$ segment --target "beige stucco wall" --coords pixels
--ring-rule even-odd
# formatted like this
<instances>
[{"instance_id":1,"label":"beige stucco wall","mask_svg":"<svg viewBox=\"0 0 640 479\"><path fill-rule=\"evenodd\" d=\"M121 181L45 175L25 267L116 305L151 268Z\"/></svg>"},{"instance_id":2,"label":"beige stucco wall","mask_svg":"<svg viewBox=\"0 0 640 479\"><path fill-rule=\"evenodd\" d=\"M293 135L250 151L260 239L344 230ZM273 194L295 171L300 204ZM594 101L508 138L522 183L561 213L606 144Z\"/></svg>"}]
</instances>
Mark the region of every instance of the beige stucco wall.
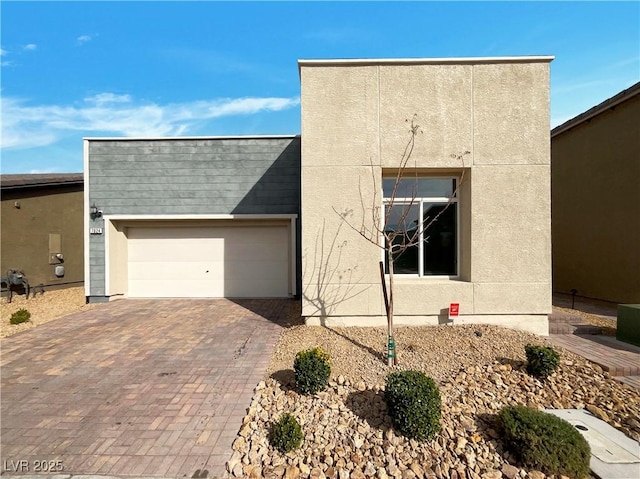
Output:
<instances>
[{"instance_id":1,"label":"beige stucco wall","mask_svg":"<svg viewBox=\"0 0 640 479\"><path fill-rule=\"evenodd\" d=\"M574 288L583 296L621 303L640 303L640 94L566 131L554 136L552 140L553 244L553 291L567 293Z\"/></svg>"},{"instance_id":2,"label":"beige stucco wall","mask_svg":"<svg viewBox=\"0 0 640 479\"><path fill-rule=\"evenodd\" d=\"M546 315L551 309L550 189L549 170L549 58L536 59L384 62L300 62L302 118L302 269L303 314L310 323L341 324L385 324L378 262L383 258L381 249L363 239L356 230L372 226L371 206L382 204L380 181L384 170L396 168L409 137L410 122L415 113L420 129L410 163L422 173L464 177L460 193L460 275L456 278L411 278L395 276L395 313L406 324L429 324L439 321L451 302L458 302L464 321L491 321L546 334ZM450 155L469 151L463 162Z\"/></svg>"}]
</instances>

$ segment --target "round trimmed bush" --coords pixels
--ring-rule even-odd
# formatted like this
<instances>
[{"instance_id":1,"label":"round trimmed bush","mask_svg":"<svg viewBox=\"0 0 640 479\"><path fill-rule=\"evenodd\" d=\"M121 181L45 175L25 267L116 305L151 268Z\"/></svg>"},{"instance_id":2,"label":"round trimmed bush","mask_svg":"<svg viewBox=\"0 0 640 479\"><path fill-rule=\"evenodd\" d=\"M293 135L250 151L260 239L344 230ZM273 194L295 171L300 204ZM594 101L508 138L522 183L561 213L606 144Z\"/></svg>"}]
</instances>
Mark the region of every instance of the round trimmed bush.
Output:
<instances>
[{"instance_id":1,"label":"round trimmed bush","mask_svg":"<svg viewBox=\"0 0 640 479\"><path fill-rule=\"evenodd\" d=\"M527 359L527 372L532 375L541 378L546 378L556 371L559 364L560 357L557 351L551 347L539 346L531 344L527 344L525 347L525 351Z\"/></svg>"},{"instance_id":2,"label":"round trimmed bush","mask_svg":"<svg viewBox=\"0 0 640 479\"><path fill-rule=\"evenodd\" d=\"M394 426L404 436L418 440L430 440L440 431L441 409L441 398L438 388L433 379L419 371L398 371L387 374L385 390L385 398L390 416Z\"/></svg>"},{"instance_id":3,"label":"round trimmed bush","mask_svg":"<svg viewBox=\"0 0 640 479\"><path fill-rule=\"evenodd\" d=\"M271 445L284 454L298 447L302 444L303 437L302 430L300 425L293 415L286 413L273 425L269 438Z\"/></svg>"},{"instance_id":4,"label":"round trimmed bush","mask_svg":"<svg viewBox=\"0 0 640 479\"><path fill-rule=\"evenodd\" d=\"M554 415L543 412L536 409L523 406L507 406L500 411L499 416L504 433L504 439L505 447L516 456L523 465L530 468L534 468L548 474L562 475L577 479L581 479L589 475L590 449L589 444L575 427L568 422Z\"/></svg>"},{"instance_id":5,"label":"round trimmed bush","mask_svg":"<svg viewBox=\"0 0 640 479\"><path fill-rule=\"evenodd\" d=\"M10 323L15 325L16 324L20 324L26 322L30 320L31 315L29 311L23 308L22 308L12 314L10 318Z\"/></svg>"},{"instance_id":6,"label":"round trimmed bush","mask_svg":"<svg viewBox=\"0 0 640 479\"><path fill-rule=\"evenodd\" d=\"M298 352L294 361L294 369L296 385L304 394L313 394L325 389L328 383L331 371L331 366L329 354L319 348L314 348Z\"/></svg>"}]
</instances>

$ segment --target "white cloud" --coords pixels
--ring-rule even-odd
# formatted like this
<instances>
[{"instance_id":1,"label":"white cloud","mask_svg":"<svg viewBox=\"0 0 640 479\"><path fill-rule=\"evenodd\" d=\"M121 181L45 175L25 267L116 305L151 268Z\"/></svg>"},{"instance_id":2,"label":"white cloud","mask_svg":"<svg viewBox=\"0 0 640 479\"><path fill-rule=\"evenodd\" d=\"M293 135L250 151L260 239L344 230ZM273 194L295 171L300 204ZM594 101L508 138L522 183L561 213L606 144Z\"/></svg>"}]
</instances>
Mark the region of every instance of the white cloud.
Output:
<instances>
[{"instance_id":1,"label":"white cloud","mask_svg":"<svg viewBox=\"0 0 640 479\"><path fill-rule=\"evenodd\" d=\"M37 169L33 169L29 171L29 174L44 174L55 173L59 171L58 168L52 167L53 168Z\"/></svg>"},{"instance_id":2,"label":"white cloud","mask_svg":"<svg viewBox=\"0 0 640 479\"><path fill-rule=\"evenodd\" d=\"M24 50L36 50L37 48L37 44L28 44L23 47Z\"/></svg>"},{"instance_id":3,"label":"white cloud","mask_svg":"<svg viewBox=\"0 0 640 479\"><path fill-rule=\"evenodd\" d=\"M92 37L89 35L82 35L76 38L78 44L81 45L90 41L91 41Z\"/></svg>"},{"instance_id":4,"label":"white cloud","mask_svg":"<svg viewBox=\"0 0 640 479\"><path fill-rule=\"evenodd\" d=\"M4 56L8 54L8 51L4 50L5 49L0 48L0 56Z\"/></svg>"},{"instance_id":5,"label":"white cloud","mask_svg":"<svg viewBox=\"0 0 640 479\"><path fill-rule=\"evenodd\" d=\"M239 115L250 115L262 112L285 110L299 105L299 98L251 98L219 99L161 105L153 103L137 103L128 95L120 95L107 92L85 98L81 105L29 105L22 99L1 97L2 131L0 144L1 148L28 148L53 144L63 136L76 131L86 134L97 132L119 136L138 137L176 136L186 134L196 123L221 117Z\"/></svg>"},{"instance_id":6,"label":"white cloud","mask_svg":"<svg viewBox=\"0 0 640 479\"><path fill-rule=\"evenodd\" d=\"M108 92L104 93L97 94L91 97L84 98L84 102L93 103L97 105L102 105L108 103L127 103L132 101L131 96L126 94L120 95Z\"/></svg>"}]
</instances>

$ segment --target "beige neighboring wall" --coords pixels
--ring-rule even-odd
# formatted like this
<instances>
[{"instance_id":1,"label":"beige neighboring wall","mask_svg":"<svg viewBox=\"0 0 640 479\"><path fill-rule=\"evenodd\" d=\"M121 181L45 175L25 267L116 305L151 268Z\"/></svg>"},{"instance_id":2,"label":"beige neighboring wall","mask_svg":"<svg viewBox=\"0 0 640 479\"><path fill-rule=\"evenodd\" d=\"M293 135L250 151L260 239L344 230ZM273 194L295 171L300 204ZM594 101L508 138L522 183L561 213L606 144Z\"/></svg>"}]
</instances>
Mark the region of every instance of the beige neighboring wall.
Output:
<instances>
[{"instance_id":1,"label":"beige neighboring wall","mask_svg":"<svg viewBox=\"0 0 640 479\"><path fill-rule=\"evenodd\" d=\"M575 287L578 295L619 303L640 303L640 82L628 89L562 125L552 130L553 260L553 290L567 294Z\"/></svg>"},{"instance_id":2,"label":"beige neighboring wall","mask_svg":"<svg viewBox=\"0 0 640 479\"><path fill-rule=\"evenodd\" d=\"M23 270L32 288L41 285L47 290L81 286L83 282L84 261L83 250L83 186L80 179L75 184L52 186L47 185L13 190L3 190L0 213L1 248L0 275L4 277L9 269ZM55 273L56 266L64 266L64 276L58 277ZM52 259L51 255L58 253L63 255L62 260Z\"/></svg>"},{"instance_id":3,"label":"beige neighboring wall","mask_svg":"<svg viewBox=\"0 0 640 479\"><path fill-rule=\"evenodd\" d=\"M459 177L465 171L459 197L459 276L455 278L412 278L395 275L395 313L405 324L432 324L442 318L451 302L460 302L460 312L466 322L494 322L546 334L547 316L551 308L551 267L549 125L549 57L499 59L300 61L302 124L302 280L303 314L310 323L343 324L385 324L378 263L382 258L382 250L366 241L340 218L344 214L356 228L372 226L372 204L382 205L381 176L396 167L409 138L410 123L414 114L422 132L417 137L410 163L422 174ZM463 162L451 156L468 150Z\"/></svg>"}]
</instances>

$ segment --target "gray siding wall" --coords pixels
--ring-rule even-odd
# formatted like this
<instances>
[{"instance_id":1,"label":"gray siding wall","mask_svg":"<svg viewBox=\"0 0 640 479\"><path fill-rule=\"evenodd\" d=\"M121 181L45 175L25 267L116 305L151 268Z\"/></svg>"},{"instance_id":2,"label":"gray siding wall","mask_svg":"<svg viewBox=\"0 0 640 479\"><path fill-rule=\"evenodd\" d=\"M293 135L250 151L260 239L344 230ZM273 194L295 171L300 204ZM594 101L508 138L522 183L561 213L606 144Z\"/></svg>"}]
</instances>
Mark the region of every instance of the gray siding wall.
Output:
<instances>
[{"instance_id":1,"label":"gray siding wall","mask_svg":"<svg viewBox=\"0 0 640 479\"><path fill-rule=\"evenodd\" d=\"M96 204L105 215L198 214L300 214L300 137L285 138L168 139L156 140L89 140L89 204ZM91 235L90 240L90 266L91 296L103 296L105 292L105 264L104 235ZM103 220L91 221L92 226L103 226Z\"/></svg>"}]
</instances>

